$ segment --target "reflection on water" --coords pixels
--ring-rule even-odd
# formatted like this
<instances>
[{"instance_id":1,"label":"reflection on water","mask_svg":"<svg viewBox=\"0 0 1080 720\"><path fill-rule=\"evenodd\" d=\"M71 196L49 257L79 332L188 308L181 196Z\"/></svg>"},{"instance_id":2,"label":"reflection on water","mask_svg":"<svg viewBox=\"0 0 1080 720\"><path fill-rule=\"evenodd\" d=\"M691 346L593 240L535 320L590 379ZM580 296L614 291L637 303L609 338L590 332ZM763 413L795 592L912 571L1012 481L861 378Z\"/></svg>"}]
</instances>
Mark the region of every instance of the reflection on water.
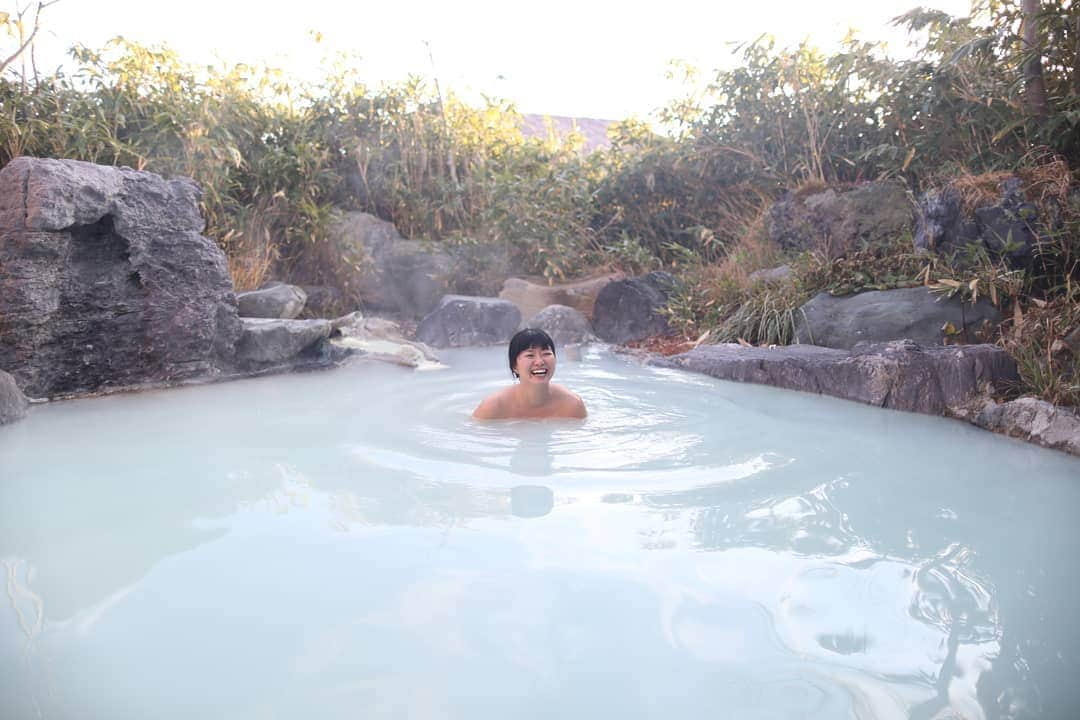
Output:
<instances>
[{"instance_id":1,"label":"reflection on water","mask_svg":"<svg viewBox=\"0 0 1080 720\"><path fill-rule=\"evenodd\" d=\"M585 397L591 417L583 422L474 422L467 417L476 400L502 382L501 352L452 353L450 371L424 374L375 367L39 407L26 421L0 432L0 552L7 600L0 615L0 712L3 717L624 717L999 718L1074 717L1079 707L1075 559L1080 548L1080 462L953 423L639 366L593 352L560 366L561 379Z\"/></svg>"}]
</instances>

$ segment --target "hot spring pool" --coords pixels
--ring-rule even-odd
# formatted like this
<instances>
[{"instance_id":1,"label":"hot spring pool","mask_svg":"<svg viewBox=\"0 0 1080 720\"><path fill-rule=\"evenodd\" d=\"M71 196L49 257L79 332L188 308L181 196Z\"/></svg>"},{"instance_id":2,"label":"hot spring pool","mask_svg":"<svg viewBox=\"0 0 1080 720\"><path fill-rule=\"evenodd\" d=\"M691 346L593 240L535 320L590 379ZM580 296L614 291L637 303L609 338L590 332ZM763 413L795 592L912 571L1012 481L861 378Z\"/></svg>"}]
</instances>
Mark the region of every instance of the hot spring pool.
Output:
<instances>
[{"instance_id":1,"label":"hot spring pool","mask_svg":"<svg viewBox=\"0 0 1080 720\"><path fill-rule=\"evenodd\" d=\"M503 348L445 353L452 370L421 373L367 363L329 372L55 404L35 408L27 420L0 430L0 556L7 585L0 617L0 718L106 719L277 718L1071 718L1080 715L1080 623L1077 612L1080 541L1080 460L944 420L649 367L591 349L576 363L562 357L556 378L584 396L591 414L587 421L473 423L467 415L483 395L509 381Z\"/></svg>"}]
</instances>

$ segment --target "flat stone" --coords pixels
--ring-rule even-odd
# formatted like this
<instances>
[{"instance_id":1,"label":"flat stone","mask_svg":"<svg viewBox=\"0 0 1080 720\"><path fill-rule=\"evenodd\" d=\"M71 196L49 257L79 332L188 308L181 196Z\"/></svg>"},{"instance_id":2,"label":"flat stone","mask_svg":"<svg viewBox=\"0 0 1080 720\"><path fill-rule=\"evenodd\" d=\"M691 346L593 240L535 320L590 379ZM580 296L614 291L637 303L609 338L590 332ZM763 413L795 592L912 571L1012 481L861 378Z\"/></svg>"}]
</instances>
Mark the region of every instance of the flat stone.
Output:
<instances>
[{"instance_id":1,"label":"flat stone","mask_svg":"<svg viewBox=\"0 0 1080 720\"><path fill-rule=\"evenodd\" d=\"M265 365L288 363L305 351L313 349L322 341L329 337L331 330L331 322L323 319L302 320L290 319L266 319L242 318L243 333L236 348L236 359L242 366Z\"/></svg>"},{"instance_id":2,"label":"flat stone","mask_svg":"<svg viewBox=\"0 0 1080 720\"><path fill-rule=\"evenodd\" d=\"M988 386L994 388L1017 379L1015 362L1001 349L991 345L922 347L908 340L861 347L854 351L805 345L795 345L773 348L746 347L738 344L702 345L684 354L653 360L654 364L700 372L719 379L756 383L832 396L887 408L940 415L985 393Z\"/></svg>"}]
</instances>

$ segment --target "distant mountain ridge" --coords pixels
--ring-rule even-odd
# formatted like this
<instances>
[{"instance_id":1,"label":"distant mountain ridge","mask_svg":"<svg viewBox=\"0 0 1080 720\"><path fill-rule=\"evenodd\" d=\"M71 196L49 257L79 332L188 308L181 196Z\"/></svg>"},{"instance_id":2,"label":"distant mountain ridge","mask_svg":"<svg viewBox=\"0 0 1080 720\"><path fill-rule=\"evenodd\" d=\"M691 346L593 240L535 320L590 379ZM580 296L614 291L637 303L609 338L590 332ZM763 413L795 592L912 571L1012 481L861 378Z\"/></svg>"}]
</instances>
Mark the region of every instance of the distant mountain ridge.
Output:
<instances>
[{"instance_id":1,"label":"distant mountain ridge","mask_svg":"<svg viewBox=\"0 0 1080 720\"><path fill-rule=\"evenodd\" d=\"M527 137L544 139L548 137L549 127L562 138L576 131L584 137L584 152L588 153L610 147L611 143L606 132L616 121L592 118L575 117L535 114L522 114L521 132Z\"/></svg>"}]
</instances>

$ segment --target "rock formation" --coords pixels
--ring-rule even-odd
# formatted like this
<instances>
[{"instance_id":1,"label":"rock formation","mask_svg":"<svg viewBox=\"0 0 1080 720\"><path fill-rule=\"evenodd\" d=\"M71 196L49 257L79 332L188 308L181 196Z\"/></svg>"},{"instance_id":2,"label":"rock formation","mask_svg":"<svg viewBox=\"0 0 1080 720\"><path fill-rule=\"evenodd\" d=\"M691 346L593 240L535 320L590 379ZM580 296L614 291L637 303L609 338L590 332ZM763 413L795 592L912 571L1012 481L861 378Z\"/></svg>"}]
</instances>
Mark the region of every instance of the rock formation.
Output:
<instances>
[{"instance_id":1,"label":"rock formation","mask_svg":"<svg viewBox=\"0 0 1080 720\"><path fill-rule=\"evenodd\" d=\"M562 305L550 305L539 312L523 324L527 327L541 329L548 333L557 346L591 342L597 339L587 318L580 312L574 308Z\"/></svg>"},{"instance_id":2,"label":"rock formation","mask_svg":"<svg viewBox=\"0 0 1080 720\"><path fill-rule=\"evenodd\" d=\"M165 180L154 174L75 161L16 158L0 171L0 318L0 367L12 373L27 396L43 398L91 392L104 388L166 382L217 374L230 363L241 328L224 255L214 243L201 235L204 224L199 211L200 188L188 179Z\"/></svg>"},{"instance_id":3,"label":"rock formation","mask_svg":"<svg viewBox=\"0 0 1080 720\"><path fill-rule=\"evenodd\" d=\"M791 194L771 206L766 219L768 237L787 251L821 250L831 257L837 257L865 245L888 244L911 231L913 221L911 205L902 183L886 181L862 184L847 188L827 188L817 192Z\"/></svg>"},{"instance_id":4,"label":"rock formation","mask_svg":"<svg viewBox=\"0 0 1080 720\"><path fill-rule=\"evenodd\" d=\"M340 216L330 236L342 260L356 268L351 287L343 288L349 295L357 295L366 309L397 314L410 318L421 318L433 309L447 289L446 279L452 264L450 256L441 248L419 241L403 239L393 224L366 213L350 212Z\"/></svg>"},{"instance_id":5,"label":"rock formation","mask_svg":"<svg viewBox=\"0 0 1080 720\"><path fill-rule=\"evenodd\" d=\"M870 291L844 296L833 296L824 292L815 296L796 313L795 335L797 342L833 348L850 349L860 342L884 342L908 338L925 346L944 344L946 339L958 339L966 343L984 341L990 338L1001 320L1000 313L989 301L981 298L977 303L962 302L960 297L944 298L921 286L890 290ZM950 335L942 328L951 327L955 331Z\"/></svg>"},{"instance_id":6,"label":"rock formation","mask_svg":"<svg viewBox=\"0 0 1080 720\"><path fill-rule=\"evenodd\" d=\"M597 296L593 313L593 326L597 335L604 341L614 343L624 343L656 335L671 333L667 321L660 311L667 303L670 293L675 289L676 281L670 273L655 271L642 276L612 282L604 286Z\"/></svg>"},{"instance_id":7,"label":"rock formation","mask_svg":"<svg viewBox=\"0 0 1080 720\"><path fill-rule=\"evenodd\" d=\"M328 338L331 332L331 322L324 319L298 320L294 319L268 319L242 318L243 331L236 348L236 361L241 369L257 369L291 363L304 353L313 351L317 354L319 344ZM313 356L312 360L322 360Z\"/></svg>"},{"instance_id":8,"label":"rock formation","mask_svg":"<svg viewBox=\"0 0 1080 720\"><path fill-rule=\"evenodd\" d=\"M521 319L520 311L509 301L493 298L453 295L446 295L440 301L437 307L421 321L417 328L416 337L418 341L437 348L463 347L506 343L518 329Z\"/></svg>"},{"instance_id":9,"label":"rock formation","mask_svg":"<svg viewBox=\"0 0 1080 720\"><path fill-rule=\"evenodd\" d=\"M795 345L766 349L735 344L703 345L683 354L652 361L657 364L699 372L721 379L755 383L822 394L894 409L941 415L984 394L988 387L999 389L1018 378L1015 362L1003 350L991 345L922 347L909 340L862 347L852 351L804 345Z\"/></svg>"},{"instance_id":10,"label":"rock formation","mask_svg":"<svg viewBox=\"0 0 1080 720\"><path fill-rule=\"evenodd\" d=\"M999 184L1000 199L996 203L976 208L971 213L965 213L959 192L951 185L927 191L919 198L914 243L916 249L936 252L947 257L960 256L974 249L986 250L993 259L1004 259L1014 266L1021 266L1028 262L1037 239L1035 228L1039 225L1037 207L1023 198L1020 178L1010 177Z\"/></svg>"},{"instance_id":11,"label":"rock formation","mask_svg":"<svg viewBox=\"0 0 1080 720\"><path fill-rule=\"evenodd\" d=\"M1080 456L1080 417L1075 410L1059 407L1045 401L1030 397L1026 397L999 404L992 400L976 402L969 406L955 409L953 414L982 428L1014 437L1045 447L1056 449Z\"/></svg>"}]
</instances>

